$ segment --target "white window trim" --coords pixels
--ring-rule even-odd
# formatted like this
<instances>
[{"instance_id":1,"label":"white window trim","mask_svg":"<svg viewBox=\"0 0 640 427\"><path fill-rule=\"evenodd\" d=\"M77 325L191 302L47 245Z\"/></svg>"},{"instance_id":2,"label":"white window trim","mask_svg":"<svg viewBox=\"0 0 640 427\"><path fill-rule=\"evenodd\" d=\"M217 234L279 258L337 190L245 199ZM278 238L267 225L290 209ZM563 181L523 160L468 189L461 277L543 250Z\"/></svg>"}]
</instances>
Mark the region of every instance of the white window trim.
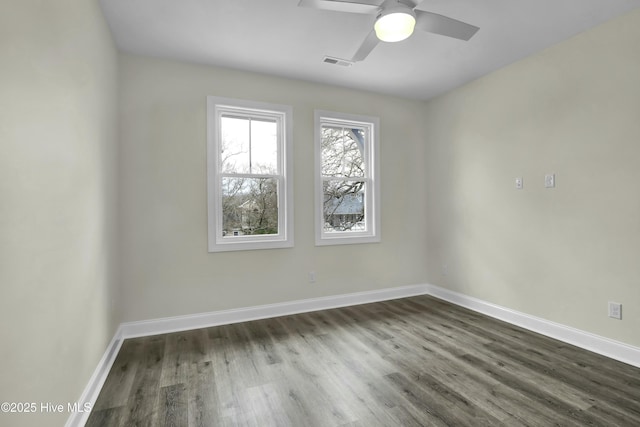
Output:
<instances>
[{"instance_id":1,"label":"white window trim","mask_svg":"<svg viewBox=\"0 0 640 427\"><path fill-rule=\"evenodd\" d=\"M207 183L208 217L208 252L215 252L282 248L293 247L294 243L293 232L293 191L292 172L293 146L292 142L293 128L293 110L290 106L212 96L207 96ZM278 116L282 127L280 130L281 136L278 147L279 179L278 210L279 214L278 229L278 235L263 235L241 236L236 237L232 240L223 238L222 233L221 179L219 154L220 132L218 119L222 111L239 110L237 109L273 116Z\"/></svg>"},{"instance_id":2,"label":"white window trim","mask_svg":"<svg viewBox=\"0 0 640 427\"><path fill-rule=\"evenodd\" d=\"M380 198L379 133L379 118L375 117L320 110L314 111L315 179L315 246L350 244L377 243L381 241ZM352 124L369 129L370 149L365 151L366 161L371 169L366 178L365 205L365 217L371 229L361 232L338 232L328 233L324 231L322 174L321 159L321 125L327 121L337 124Z\"/></svg>"}]
</instances>

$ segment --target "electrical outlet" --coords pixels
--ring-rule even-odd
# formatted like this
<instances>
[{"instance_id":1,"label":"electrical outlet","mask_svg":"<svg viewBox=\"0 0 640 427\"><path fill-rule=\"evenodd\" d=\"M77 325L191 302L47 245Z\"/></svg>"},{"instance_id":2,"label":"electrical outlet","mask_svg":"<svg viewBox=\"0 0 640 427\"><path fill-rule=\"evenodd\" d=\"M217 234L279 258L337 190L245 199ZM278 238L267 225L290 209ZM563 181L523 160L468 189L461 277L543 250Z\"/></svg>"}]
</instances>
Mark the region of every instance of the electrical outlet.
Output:
<instances>
[{"instance_id":1,"label":"electrical outlet","mask_svg":"<svg viewBox=\"0 0 640 427\"><path fill-rule=\"evenodd\" d=\"M622 307L621 303L612 302L608 302L608 316L611 318L622 320Z\"/></svg>"},{"instance_id":2,"label":"electrical outlet","mask_svg":"<svg viewBox=\"0 0 640 427\"><path fill-rule=\"evenodd\" d=\"M311 271L310 273L309 271L308 277L309 283L316 283L316 275L315 271Z\"/></svg>"},{"instance_id":3,"label":"electrical outlet","mask_svg":"<svg viewBox=\"0 0 640 427\"><path fill-rule=\"evenodd\" d=\"M515 188L518 189L523 189L523 179L521 177L517 177L516 179L515 177Z\"/></svg>"}]
</instances>

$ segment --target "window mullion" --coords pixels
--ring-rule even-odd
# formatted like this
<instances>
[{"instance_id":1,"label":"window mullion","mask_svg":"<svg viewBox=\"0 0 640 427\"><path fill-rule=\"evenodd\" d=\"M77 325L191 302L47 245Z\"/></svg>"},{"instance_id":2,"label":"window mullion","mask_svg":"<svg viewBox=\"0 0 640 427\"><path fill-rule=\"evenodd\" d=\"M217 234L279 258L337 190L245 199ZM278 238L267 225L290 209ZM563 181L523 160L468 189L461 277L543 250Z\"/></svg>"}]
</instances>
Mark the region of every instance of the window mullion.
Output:
<instances>
[{"instance_id":1,"label":"window mullion","mask_svg":"<svg viewBox=\"0 0 640 427\"><path fill-rule=\"evenodd\" d=\"M253 178L257 179L264 178L278 178L283 175L275 174L253 174L227 173L223 173L225 174L220 174L218 175L222 178Z\"/></svg>"}]
</instances>

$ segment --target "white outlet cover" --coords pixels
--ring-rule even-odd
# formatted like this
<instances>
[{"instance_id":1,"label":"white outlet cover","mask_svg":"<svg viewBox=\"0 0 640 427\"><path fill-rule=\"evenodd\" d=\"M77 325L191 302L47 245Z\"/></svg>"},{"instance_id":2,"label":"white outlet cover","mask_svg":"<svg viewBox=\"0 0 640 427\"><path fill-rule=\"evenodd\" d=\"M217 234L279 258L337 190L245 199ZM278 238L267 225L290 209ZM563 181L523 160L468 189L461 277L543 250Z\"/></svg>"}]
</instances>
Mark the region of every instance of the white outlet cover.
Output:
<instances>
[{"instance_id":1,"label":"white outlet cover","mask_svg":"<svg viewBox=\"0 0 640 427\"><path fill-rule=\"evenodd\" d=\"M523 179L520 177L516 178L515 179L515 188L518 189L522 189L523 187Z\"/></svg>"}]
</instances>

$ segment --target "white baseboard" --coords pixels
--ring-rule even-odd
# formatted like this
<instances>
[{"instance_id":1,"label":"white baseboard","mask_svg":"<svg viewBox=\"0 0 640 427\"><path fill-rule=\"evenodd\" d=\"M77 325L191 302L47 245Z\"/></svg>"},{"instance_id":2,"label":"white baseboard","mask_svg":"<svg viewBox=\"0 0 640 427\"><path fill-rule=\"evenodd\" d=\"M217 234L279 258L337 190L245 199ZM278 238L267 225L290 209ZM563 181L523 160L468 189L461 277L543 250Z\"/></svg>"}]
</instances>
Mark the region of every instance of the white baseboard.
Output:
<instances>
[{"instance_id":1,"label":"white baseboard","mask_svg":"<svg viewBox=\"0 0 640 427\"><path fill-rule=\"evenodd\" d=\"M93 408L104 383L109 373L122 344L123 340L121 336L119 327L93 373L78 402L81 408L86 402ZM64 427L81 427L85 425L90 414L90 410L86 412L72 412Z\"/></svg>"},{"instance_id":2,"label":"white baseboard","mask_svg":"<svg viewBox=\"0 0 640 427\"><path fill-rule=\"evenodd\" d=\"M446 301L527 329L640 368L640 349L623 343L503 307L469 296L432 285L422 284L309 299L243 308L125 323L121 324L84 391L79 402L94 405L124 339L161 334L288 315L395 299L427 294ZM89 413L73 413L67 421L66 427L80 427L86 423Z\"/></svg>"},{"instance_id":3,"label":"white baseboard","mask_svg":"<svg viewBox=\"0 0 640 427\"><path fill-rule=\"evenodd\" d=\"M640 368L640 348L636 347L577 329L503 307L469 296L432 285L425 285L425 293L441 299L472 310L507 322L535 332L593 352Z\"/></svg>"},{"instance_id":4,"label":"white baseboard","mask_svg":"<svg viewBox=\"0 0 640 427\"><path fill-rule=\"evenodd\" d=\"M144 321L130 322L121 324L122 338L128 338L160 334L235 323L321 310L388 300L424 294L427 290L423 284L346 294L308 299L265 305L190 315L171 317Z\"/></svg>"}]
</instances>

